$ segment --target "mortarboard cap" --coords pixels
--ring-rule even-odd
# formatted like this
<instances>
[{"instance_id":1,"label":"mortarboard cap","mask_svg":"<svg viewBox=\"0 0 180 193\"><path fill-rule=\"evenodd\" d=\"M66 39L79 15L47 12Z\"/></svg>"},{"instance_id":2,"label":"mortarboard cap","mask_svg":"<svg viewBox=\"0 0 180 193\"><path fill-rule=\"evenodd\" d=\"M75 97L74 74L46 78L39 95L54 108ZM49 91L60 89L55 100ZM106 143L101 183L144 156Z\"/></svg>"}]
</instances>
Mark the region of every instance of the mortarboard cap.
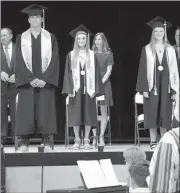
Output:
<instances>
[{"instance_id":1,"label":"mortarboard cap","mask_svg":"<svg viewBox=\"0 0 180 193\"><path fill-rule=\"evenodd\" d=\"M159 16L156 17L147 23L147 25L153 29L157 27L161 27L165 28L165 24L167 28L169 28L173 25L172 24L166 21L166 20Z\"/></svg>"},{"instance_id":2,"label":"mortarboard cap","mask_svg":"<svg viewBox=\"0 0 180 193\"><path fill-rule=\"evenodd\" d=\"M69 33L74 39L76 35L80 33L77 32L85 32L88 36L88 33L91 37L92 33L82 24L80 25Z\"/></svg>"},{"instance_id":3,"label":"mortarboard cap","mask_svg":"<svg viewBox=\"0 0 180 193\"><path fill-rule=\"evenodd\" d=\"M48 9L47 8L47 7L35 4L31 4L33 5L30 5L20 11L23 13L29 14L27 15L29 16L43 15L44 10Z\"/></svg>"}]
</instances>

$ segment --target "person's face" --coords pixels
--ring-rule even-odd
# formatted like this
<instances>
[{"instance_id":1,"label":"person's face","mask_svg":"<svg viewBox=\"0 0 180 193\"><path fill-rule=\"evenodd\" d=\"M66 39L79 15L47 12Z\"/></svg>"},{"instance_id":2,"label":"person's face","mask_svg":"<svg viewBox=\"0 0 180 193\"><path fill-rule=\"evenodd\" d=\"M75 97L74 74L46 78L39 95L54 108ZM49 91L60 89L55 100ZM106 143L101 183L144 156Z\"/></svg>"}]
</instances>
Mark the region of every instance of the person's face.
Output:
<instances>
[{"instance_id":1,"label":"person's face","mask_svg":"<svg viewBox=\"0 0 180 193\"><path fill-rule=\"evenodd\" d=\"M103 41L100 35L97 35L95 39L95 46L98 48L102 48L103 44Z\"/></svg>"},{"instance_id":2,"label":"person's face","mask_svg":"<svg viewBox=\"0 0 180 193\"><path fill-rule=\"evenodd\" d=\"M1 43L5 46L7 46L12 40L13 35L6 29L2 29L1 32Z\"/></svg>"},{"instance_id":3,"label":"person's face","mask_svg":"<svg viewBox=\"0 0 180 193\"><path fill-rule=\"evenodd\" d=\"M79 34L77 37L78 46L81 48L84 48L86 44L87 40L87 36L84 34Z\"/></svg>"},{"instance_id":4,"label":"person's face","mask_svg":"<svg viewBox=\"0 0 180 193\"><path fill-rule=\"evenodd\" d=\"M180 38L179 33L180 35L180 29L178 29L177 31L176 29L175 37L176 45L179 46L180 44Z\"/></svg>"},{"instance_id":5,"label":"person's face","mask_svg":"<svg viewBox=\"0 0 180 193\"><path fill-rule=\"evenodd\" d=\"M28 21L29 22L31 27L37 27L41 26L41 24L43 20L41 16L42 15L38 15L36 16L29 16Z\"/></svg>"},{"instance_id":6,"label":"person's face","mask_svg":"<svg viewBox=\"0 0 180 193\"><path fill-rule=\"evenodd\" d=\"M160 27L156 27L154 30L154 36L156 40L162 40L164 36L165 32L164 33L164 28Z\"/></svg>"}]
</instances>

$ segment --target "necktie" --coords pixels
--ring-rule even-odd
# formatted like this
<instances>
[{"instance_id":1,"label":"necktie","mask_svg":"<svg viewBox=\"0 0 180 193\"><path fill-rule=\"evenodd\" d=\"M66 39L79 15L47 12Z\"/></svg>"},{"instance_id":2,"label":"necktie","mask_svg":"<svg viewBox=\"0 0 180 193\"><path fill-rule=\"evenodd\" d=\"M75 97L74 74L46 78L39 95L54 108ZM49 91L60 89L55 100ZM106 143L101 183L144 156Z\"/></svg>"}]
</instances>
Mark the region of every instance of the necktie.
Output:
<instances>
[{"instance_id":1,"label":"necktie","mask_svg":"<svg viewBox=\"0 0 180 193\"><path fill-rule=\"evenodd\" d=\"M10 56L8 50L9 49L7 45L5 48L5 53L8 65L10 68Z\"/></svg>"}]
</instances>

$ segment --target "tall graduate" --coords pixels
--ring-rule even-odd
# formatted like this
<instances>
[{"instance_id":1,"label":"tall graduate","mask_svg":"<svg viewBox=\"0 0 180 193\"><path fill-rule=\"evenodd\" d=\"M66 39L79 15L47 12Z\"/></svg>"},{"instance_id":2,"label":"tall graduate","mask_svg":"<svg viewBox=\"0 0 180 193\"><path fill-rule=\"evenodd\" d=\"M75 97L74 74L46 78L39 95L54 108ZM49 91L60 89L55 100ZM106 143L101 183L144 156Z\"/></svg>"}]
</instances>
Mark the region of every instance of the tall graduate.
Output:
<instances>
[{"instance_id":1,"label":"tall graduate","mask_svg":"<svg viewBox=\"0 0 180 193\"><path fill-rule=\"evenodd\" d=\"M172 107L173 101L178 102L179 98L179 79L177 63L175 51L173 47L168 43L166 31L166 26L169 27L172 25L161 17L157 17L149 22L148 21L148 25L153 29L150 43L144 47L143 47L141 55L136 90L144 94L144 102L145 128L150 128L150 134L151 142L150 146L153 150L157 143L157 128L160 128L161 137L171 127L172 119Z\"/></svg>"},{"instance_id":2,"label":"tall graduate","mask_svg":"<svg viewBox=\"0 0 180 193\"><path fill-rule=\"evenodd\" d=\"M50 136L57 132L56 120L55 99L55 90L58 85L59 75L59 55L58 44L55 36L46 30L41 27L43 20L43 11L48 8L38 5L34 4L29 6L22 10L22 12L28 14L28 21L30 25L30 28L17 37L16 62L17 64L15 68L16 84L20 91L19 93L16 117L16 124L15 129L16 135L20 135L22 139L22 143L18 151L20 152L24 152L28 151L28 146L27 146L29 135L36 133L42 134L44 138L45 146L45 151L53 151L50 147L49 140Z\"/></svg>"},{"instance_id":3,"label":"tall graduate","mask_svg":"<svg viewBox=\"0 0 180 193\"><path fill-rule=\"evenodd\" d=\"M101 76L97 58L95 57L94 52L90 50L89 35L90 37L91 33L84 25L81 25L69 33L74 39L75 37L74 47L72 51L68 53L66 60L63 87L62 93L68 94L69 98L68 111L68 126L74 128L75 138L75 142L73 148L78 149L80 148L81 142L79 135L79 125L85 125L84 148L86 149L90 149L89 136L91 126L97 127L97 123L96 100L96 96L104 95L104 89Z\"/></svg>"}]
</instances>

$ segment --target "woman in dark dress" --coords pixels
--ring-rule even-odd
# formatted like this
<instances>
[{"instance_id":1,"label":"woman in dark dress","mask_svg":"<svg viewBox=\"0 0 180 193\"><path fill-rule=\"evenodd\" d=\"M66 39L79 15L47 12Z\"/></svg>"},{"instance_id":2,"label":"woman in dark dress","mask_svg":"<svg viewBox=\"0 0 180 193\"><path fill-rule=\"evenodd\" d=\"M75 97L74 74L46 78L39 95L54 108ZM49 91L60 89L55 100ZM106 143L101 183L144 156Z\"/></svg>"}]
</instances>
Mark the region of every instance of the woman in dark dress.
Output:
<instances>
[{"instance_id":1,"label":"woman in dark dress","mask_svg":"<svg viewBox=\"0 0 180 193\"><path fill-rule=\"evenodd\" d=\"M98 105L100 105L101 115L102 117L100 127L100 134L99 141L100 145L104 145L104 135L107 125L108 120L107 107L109 106L113 106L112 90L111 85L109 78L111 74L112 68L114 64L113 55L110 49L108 44L107 39L104 34L105 33L97 33L94 38L93 43L92 49L97 57L100 68L102 80L103 84L104 84L105 90L104 100L100 100L100 98L97 98L98 102ZM97 132L93 132L95 136L96 133ZM95 139L93 142L94 145L95 141Z\"/></svg>"},{"instance_id":2,"label":"woman in dark dress","mask_svg":"<svg viewBox=\"0 0 180 193\"><path fill-rule=\"evenodd\" d=\"M179 94L179 79L177 63L175 51L173 47L168 43L166 33L166 25L170 28L170 24L160 17L157 17L148 23L148 25L153 28L151 40L149 44L145 46L142 50L139 69L136 90L143 94L144 98L144 127L150 129L150 140L151 138L150 147L151 149L155 148L157 144L157 128L161 128L160 129L161 138L165 132L171 128L172 118L172 107L173 101L177 102Z\"/></svg>"},{"instance_id":3,"label":"woman in dark dress","mask_svg":"<svg viewBox=\"0 0 180 193\"><path fill-rule=\"evenodd\" d=\"M89 47L89 37L90 31L83 25L79 26L69 34L75 38L74 47L72 51L68 54L66 60L63 87L62 94L68 94L69 98L68 111L68 126L73 127L75 135L75 142L73 146L74 149L79 149L81 144L79 133L79 126L83 125L85 126L84 147L86 149L90 149L90 145L89 134L91 126L97 127L97 122L96 101L96 97L104 94L104 89L101 78L98 62L95 56L93 51Z\"/></svg>"}]
</instances>

